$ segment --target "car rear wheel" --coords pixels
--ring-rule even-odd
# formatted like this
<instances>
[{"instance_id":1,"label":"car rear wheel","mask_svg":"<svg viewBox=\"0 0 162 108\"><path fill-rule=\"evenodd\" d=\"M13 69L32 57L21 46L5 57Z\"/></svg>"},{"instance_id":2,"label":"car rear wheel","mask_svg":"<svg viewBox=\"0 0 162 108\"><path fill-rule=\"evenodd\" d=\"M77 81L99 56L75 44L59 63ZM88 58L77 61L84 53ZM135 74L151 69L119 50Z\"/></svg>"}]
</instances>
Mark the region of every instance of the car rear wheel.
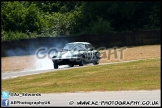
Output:
<instances>
[{"instance_id":1,"label":"car rear wheel","mask_svg":"<svg viewBox=\"0 0 162 108\"><path fill-rule=\"evenodd\" d=\"M58 69L58 65L55 61L54 64L54 69Z\"/></svg>"}]
</instances>

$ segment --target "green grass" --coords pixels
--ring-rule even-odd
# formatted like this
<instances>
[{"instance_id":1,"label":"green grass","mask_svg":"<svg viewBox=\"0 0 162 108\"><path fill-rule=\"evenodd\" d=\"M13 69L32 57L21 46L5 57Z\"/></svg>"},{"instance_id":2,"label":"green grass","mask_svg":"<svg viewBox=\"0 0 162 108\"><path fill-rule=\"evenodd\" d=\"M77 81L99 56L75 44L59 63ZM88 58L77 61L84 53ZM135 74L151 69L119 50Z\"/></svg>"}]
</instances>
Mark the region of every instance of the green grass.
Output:
<instances>
[{"instance_id":1,"label":"green grass","mask_svg":"<svg viewBox=\"0 0 162 108\"><path fill-rule=\"evenodd\" d=\"M150 59L146 60L143 60L131 62L115 64L101 65L89 67L79 68L74 68L67 70L63 70L52 72L40 74L21 77L10 79L2 80L2 90L7 90L10 92L15 92L19 93L24 92L30 92L34 93L38 92L43 93L63 92L67 92L88 91L108 91L129 90L149 90L160 89L160 70L161 66L160 63L160 59Z\"/></svg>"}]
</instances>

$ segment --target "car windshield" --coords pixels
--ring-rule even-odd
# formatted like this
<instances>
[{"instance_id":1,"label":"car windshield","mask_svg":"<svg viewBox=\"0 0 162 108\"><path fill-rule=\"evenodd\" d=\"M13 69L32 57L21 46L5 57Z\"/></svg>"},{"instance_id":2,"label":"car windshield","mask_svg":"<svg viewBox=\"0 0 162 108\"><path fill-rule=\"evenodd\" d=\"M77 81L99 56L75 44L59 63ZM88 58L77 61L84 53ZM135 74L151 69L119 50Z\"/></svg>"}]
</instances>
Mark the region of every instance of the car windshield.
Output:
<instances>
[{"instance_id":1,"label":"car windshield","mask_svg":"<svg viewBox=\"0 0 162 108\"><path fill-rule=\"evenodd\" d=\"M75 45L76 44L66 44L64 48L63 49L64 51L68 51L72 49Z\"/></svg>"},{"instance_id":2,"label":"car windshield","mask_svg":"<svg viewBox=\"0 0 162 108\"><path fill-rule=\"evenodd\" d=\"M83 44L76 44L76 46L72 49L75 51L80 51L83 50L81 51L85 50L85 48Z\"/></svg>"}]
</instances>

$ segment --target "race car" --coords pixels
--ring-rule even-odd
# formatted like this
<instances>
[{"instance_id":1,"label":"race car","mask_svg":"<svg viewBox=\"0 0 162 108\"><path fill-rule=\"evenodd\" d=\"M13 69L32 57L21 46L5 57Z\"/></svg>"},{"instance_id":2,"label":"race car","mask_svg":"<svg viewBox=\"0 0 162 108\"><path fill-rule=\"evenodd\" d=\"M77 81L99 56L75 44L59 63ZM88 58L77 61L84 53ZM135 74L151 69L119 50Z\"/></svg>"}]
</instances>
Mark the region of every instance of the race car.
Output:
<instances>
[{"instance_id":1,"label":"race car","mask_svg":"<svg viewBox=\"0 0 162 108\"><path fill-rule=\"evenodd\" d=\"M68 66L73 67L75 65L77 65L82 66L87 64L92 63L95 65L99 64L99 61L101 57L100 56L100 52L94 49L94 47L88 42L70 42L72 43L68 43L62 48L64 49L62 49L52 57L53 65L54 65L54 69L59 69L57 68L61 65L70 65Z\"/></svg>"}]
</instances>

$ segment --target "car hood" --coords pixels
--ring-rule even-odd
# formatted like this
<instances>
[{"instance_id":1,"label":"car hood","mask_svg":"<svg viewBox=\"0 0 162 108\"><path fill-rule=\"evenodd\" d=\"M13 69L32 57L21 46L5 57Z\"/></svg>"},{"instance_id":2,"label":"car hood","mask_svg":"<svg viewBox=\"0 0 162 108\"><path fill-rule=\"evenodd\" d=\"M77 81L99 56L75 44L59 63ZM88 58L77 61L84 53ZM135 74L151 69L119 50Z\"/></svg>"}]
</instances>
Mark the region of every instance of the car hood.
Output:
<instances>
[{"instance_id":1,"label":"car hood","mask_svg":"<svg viewBox=\"0 0 162 108\"><path fill-rule=\"evenodd\" d=\"M54 55L55 57L53 58L66 58L73 57L75 55L83 54L84 51L61 51L59 52Z\"/></svg>"}]
</instances>

